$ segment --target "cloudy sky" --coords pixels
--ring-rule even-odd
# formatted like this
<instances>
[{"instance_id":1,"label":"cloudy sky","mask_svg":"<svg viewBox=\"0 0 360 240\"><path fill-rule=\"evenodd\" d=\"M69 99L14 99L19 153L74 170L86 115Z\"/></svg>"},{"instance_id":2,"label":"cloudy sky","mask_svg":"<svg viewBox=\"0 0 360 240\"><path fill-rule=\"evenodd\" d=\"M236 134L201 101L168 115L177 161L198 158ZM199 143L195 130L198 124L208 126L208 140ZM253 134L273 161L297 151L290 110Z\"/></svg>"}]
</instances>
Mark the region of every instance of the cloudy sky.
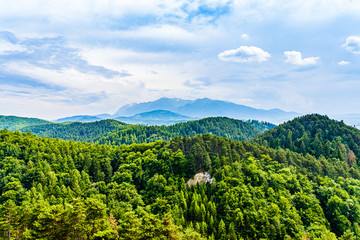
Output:
<instances>
[{"instance_id":1,"label":"cloudy sky","mask_svg":"<svg viewBox=\"0 0 360 240\"><path fill-rule=\"evenodd\" d=\"M325 114L360 113L360 1L346 0L135 0L63 0L59 1L39 0L0 0L0 114L38 117L52 119L71 115L86 114L113 113L124 104L154 100L163 97L174 97L186 99L209 98L229 101L258 108L276 108L303 113L314 112Z\"/></svg>"}]
</instances>

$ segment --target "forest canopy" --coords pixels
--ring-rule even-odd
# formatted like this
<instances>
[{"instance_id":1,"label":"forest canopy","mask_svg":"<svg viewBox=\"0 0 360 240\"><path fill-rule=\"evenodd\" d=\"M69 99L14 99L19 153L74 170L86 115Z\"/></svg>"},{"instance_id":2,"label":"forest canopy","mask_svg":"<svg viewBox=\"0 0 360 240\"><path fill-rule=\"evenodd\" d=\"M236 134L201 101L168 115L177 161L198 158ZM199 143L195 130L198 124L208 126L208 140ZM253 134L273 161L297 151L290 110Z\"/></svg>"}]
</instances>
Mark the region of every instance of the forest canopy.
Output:
<instances>
[{"instance_id":1,"label":"forest canopy","mask_svg":"<svg viewBox=\"0 0 360 240\"><path fill-rule=\"evenodd\" d=\"M254 143L233 140L208 134L185 137L175 137L168 141L115 146L103 145L37 137L29 133L10 132L3 129L0 133L0 197L1 209L0 229L6 239L9 233L15 239L203 239L355 239L359 237L360 207L360 173L357 164L335 157L316 156L309 153L298 153L282 147L272 148ZM212 182L187 186L186 182L199 172L211 174Z\"/></svg>"}]
</instances>

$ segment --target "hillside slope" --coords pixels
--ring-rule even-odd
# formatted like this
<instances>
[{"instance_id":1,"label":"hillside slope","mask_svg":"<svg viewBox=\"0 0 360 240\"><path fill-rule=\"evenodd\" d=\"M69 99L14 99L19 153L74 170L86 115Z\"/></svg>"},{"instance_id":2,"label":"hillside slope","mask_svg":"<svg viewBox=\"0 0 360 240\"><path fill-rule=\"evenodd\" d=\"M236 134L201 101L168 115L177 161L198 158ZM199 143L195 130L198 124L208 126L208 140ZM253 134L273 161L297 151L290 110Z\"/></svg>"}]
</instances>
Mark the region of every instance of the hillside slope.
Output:
<instances>
[{"instance_id":1,"label":"hillside slope","mask_svg":"<svg viewBox=\"0 0 360 240\"><path fill-rule=\"evenodd\" d=\"M94 141L99 138L108 135L108 134L121 129L126 128L126 124L118 121L112 120L101 120L101 121L85 123L78 122L66 123L50 123L41 125L29 126L21 129L18 131L25 132L30 132L37 135L37 136L44 137L59 138L65 140L69 140L89 142Z\"/></svg>"},{"instance_id":2,"label":"hillside slope","mask_svg":"<svg viewBox=\"0 0 360 240\"><path fill-rule=\"evenodd\" d=\"M35 118L31 118L12 116L6 116L0 115L0 130L2 129L6 129L11 131L18 130L24 127L34 125L38 125L50 123L51 122L44 120Z\"/></svg>"},{"instance_id":3,"label":"hillside slope","mask_svg":"<svg viewBox=\"0 0 360 240\"><path fill-rule=\"evenodd\" d=\"M329 119L327 116L322 116L317 114L313 114L297 118L293 120L280 125L273 129L268 131L254 139L255 142L274 148L278 147L287 148L293 151L305 154L309 153L317 157L322 155L328 158L338 158L345 161L350 165L356 162L360 157L360 130L349 126L339 121Z\"/></svg>"},{"instance_id":4,"label":"hillside slope","mask_svg":"<svg viewBox=\"0 0 360 240\"><path fill-rule=\"evenodd\" d=\"M168 126L151 126L129 125L113 120L104 120L96 122L86 123L75 122L71 123L50 123L42 125L30 126L20 129L21 132L30 132L41 137L46 137L59 138L65 140L70 140L90 142L97 142L103 144L113 144L117 145L126 144L151 142L159 140L169 140L173 137L178 136L194 136L198 134L209 133L220 136L228 137L235 140L250 140L262 132L256 128L266 129L274 125L265 122L251 121L248 123L238 120L220 117L215 118L208 118L200 120L186 122ZM252 124L256 127L251 126Z\"/></svg>"},{"instance_id":5,"label":"hillside slope","mask_svg":"<svg viewBox=\"0 0 360 240\"><path fill-rule=\"evenodd\" d=\"M174 137L179 136L194 136L198 134L210 133L219 136L227 137L236 140L249 140L262 133L261 131L247 123L242 121L223 117L215 117L213 118L207 118L199 120L180 123L169 126L146 126L134 125L110 134L96 141L101 144L118 145L136 143L147 143L159 140L169 140Z\"/></svg>"}]
</instances>

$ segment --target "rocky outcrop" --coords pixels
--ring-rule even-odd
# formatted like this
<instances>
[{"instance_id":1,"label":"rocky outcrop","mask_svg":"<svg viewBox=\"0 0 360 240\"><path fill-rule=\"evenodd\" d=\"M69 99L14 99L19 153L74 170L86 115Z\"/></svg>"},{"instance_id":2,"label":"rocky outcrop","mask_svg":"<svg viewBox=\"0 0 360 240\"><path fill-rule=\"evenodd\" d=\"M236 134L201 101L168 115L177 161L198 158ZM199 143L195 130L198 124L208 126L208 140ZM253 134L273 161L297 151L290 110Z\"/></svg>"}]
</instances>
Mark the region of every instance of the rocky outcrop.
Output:
<instances>
[{"instance_id":1,"label":"rocky outcrop","mask_svg":"<svg viewBox=\"0 0 360 240\"><path fill-rule=\"evenodd\" d=\"M195 185L199 183L205 184L209 182L211 185L213 181L213 177L212 179L211 176L208 172L204 172L202 173L197 173L194 177L194 178L188 180L187 182L187 186L190 186Z\"/></svg>"}]
</instances>

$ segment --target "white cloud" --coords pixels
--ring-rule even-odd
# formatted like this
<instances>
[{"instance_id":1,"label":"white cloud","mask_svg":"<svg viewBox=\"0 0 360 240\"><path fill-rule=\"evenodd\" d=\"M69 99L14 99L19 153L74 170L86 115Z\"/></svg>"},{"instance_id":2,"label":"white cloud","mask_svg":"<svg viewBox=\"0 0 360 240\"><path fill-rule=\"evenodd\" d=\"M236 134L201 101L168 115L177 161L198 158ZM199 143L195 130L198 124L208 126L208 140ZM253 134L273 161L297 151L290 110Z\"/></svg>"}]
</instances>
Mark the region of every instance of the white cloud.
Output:
<instances>
[{"instance_id":1,"label":"white cloud","mask_svg":"<svg viewBox=\"0 0 360 240\"><path fill-rule=\"evenodd\" d=\"M244 33L244 34L241 35L241 39L246 40L250 39L249 38L249 35Z\"/></svg>"},{"instance_id":2,"label":"white cloud","mask_svg":"<svg viewBox=\"0 0 360 240\"><path fill-rule=\"evenodd\" d=\"M254 102L254 99L246 98L244 98L239 100L242 102Z\"/></svg>"},{"instance_id":3,"label":"white cloud","mask_svg":"<svg viewBox=\"0 0 360 240\"><path fill-rule=\"evenodd\" d=\"M95 47L91 48L83 47L80 52L80 56L88 62L89 64L97 66L105 66L111 69L123 69L124 64L137 64L142 65L147 63L152 65L154 64L174 62L175 60L179 60L179 62L184 62L185 57L180 54L175 56L167 52L141 52L128 49L120 49L111 47L103 48L97 48Z\"/></svg>"},{"instance_id":4,"label":"white cloud","mask_svg":"<svg viewBox=\"0 0 360 240\"><path fill-rule=\"evenodd\" d=\"M307 65L313 65L317 64L320 57L314 57L302 58L302 54L300 52L296 51L285 51L284 54L287 58L285 61L286 63L290 63L290 64L306 66Z\"/></svg>"},{"instance_id":5,"label":"white cloud","mask_svg":"<svg viewBox=\"0 0 360 240\"><path fill-rule=\"evenodd\" d=\"M36 79L37 82L50 86L58 86L69 91L80 91L85 94L92 94L100 91L104 91L110 94L117 94L126 93L130 89L141 87L139 83L135 82L130 82L127 79L119 77L114 77L110 79L94 73L83 73L73 68L70 68L58 70L44 68L23 62L14 62L1 65L3 71L9 74L16 74L19 76L24 76L32 79ZM71 98L71 93L67 97Z\"/></svg>"},{"instance_id":6,"label":"white cloud","mask_svg":"<svg viewBox=\"0 0 360 240\"><path fill-rule=\"evenodd\" d=\"M42 25L43 21L46 20L50 28L56 26L60 27L65 24L70 28L82 26L86 25L91 28L96 29L109 23L114 24L114 27L119 24L120 19L134 16L138 23L137 16L145 16L144 25L148 25L150 21L145 17L154 17L158 20L164 23L177 21L182 22L194 17L199 12L201 12L204 7L211 10L209 14L203 13L199 15L206 15L210 16L209 20L212 21L216 15L212 16L212 12L230 5L231 0L147 0L125 1L104 0L100 1L96 0L80 0L76 1L70 0L54 1L38 0L34 1L12 0L11 2L7 1L0 1L0 19L5 19L10 20L15 18L25 20L32 19L32 21ZM46 27L40 27L40 29L46 29Z\"/></svg>"},{"instance_id":7,"label":"white cloud","mask_svg":"<svg viewBox=\"0 0 360 240\"><path fill-rule=\"evenodd\" d=\"M339 61L338 64L339 65L346 65L350 64L350 62L348 61L341 60L343 61Z\"/></svg>"},{"instance_id":8,"label":"white cloud","mask_svg":"<svg viewBox=\"0 0 360 240\"><path fill-rule=\"evenodd\" d=\"M158 26L148 26L140 27L135 30L125 31L118 31L119 38L140 39L150 39L166 41L171 41L172 43L177 42L190 42L194 41L200 37L180 27L169 25L160 25Z\"/></svg>"},{"instance_id":9,"label":"white cloud","mask_svg":"<svg viewBox=\"0 0 360 240\"><path fill-rule=\"evenodd\" d=\"M271 57L270 53L269 53L265 51L260 48L252 46L240 46L239 48L230 50L227 50L219 54L218 53L218 58L223 61L236 62L241 63L258 62L262 62L266 61Z\"/></svg>"},{"instance_id":10,"label":"white cloud","mask_svg":"<svg viewBox=\"0 0 360 240\"><path fill-rule=\"evenodd\" d=\"M0 54L5 54L16 51L22 51L26 50L25 48L20 45L10 43L10 42L2 40L1 38L0 40Z\"/></svg>"},{"instance_id":11,"label":"white cloud","mask_svg":"<svg viewBox=\"0 0 360 240\"><path fill-rule=\"evenodd\" d=\"M13 74L33 78L42 85L55 85L68 90L53 92L46 96L54 101L58 98L70 100L80 92L86 95L96 95L104 91L108 98L99 100L97 107L72 104L74 111L68 114L80 113L81 109L99 113L113 110L123 104L131 102L147 100L162 96L190 98L203 97L226 99L235 95L239 98L235 101L254 105L266 103L268 107L285 106L290 110L305 106L298 98L291 101L291 106L273 96L273 101L266 92L267 100L261 100L261 94L255 96L247 93L249 86L255 83L261 85L274 79L285 82L289 79L300 82L290 91L284 87L284 98L293 97L307 76L316 72L289 72L279 64L272 63L262 64L219 64L219 60L224 61L245 63L266 61L278 51L278 46L297 46L301 43L306 42L306 51L311 53L316 48L317 56L326 55L330 58L340 60L335 51L327 51L338 44L336 31L328 26L336 27L344 19L338 16L346 16L350 21L344 32L353 29L358 25L358 14L360 10L360 1L348 0L220 0L140 0L133 1L97 0L63 0L59 1L37 0L30 1L18 0L0 1L0 19L2 30L14 32L20 39L49 38L63 37L65 41L59 44L49 43L46 51L40 46L34 45L35 53L20 54L10 59L14 66L10 66L4 55L1 71L9 70ZM65 113L70 104L63 104L59 111L55 103L43 100L39 87L35 87L36 92L25 100L20 100L9 109L14 111L25 102L30 102L28 112L35 112L35 105L51 104L48 107L36 107L44 110L43 117L52 111ZM304 58L297 51L286 59L288 63L307 65L316 64L320 58ZM0 52L17 51L23 42L14 42L7 44L0 43ZM8 96L2 97L0 88L0 105L7 108L14 100ZM124 77L104 73L106 69L120 72L128 72L132 76ZM301 33L315 31L319 34L312 39ZM327 69L326 75L337 77L334 73L339 68ZM268 52L256 47L244 46L237 49L228 50L242 45L262 46ZM350 46L354 38L348 37L350 50L356 50ZM279 86L278 82L272 81L274 88ZM326 41L326 45L318 46L321 41ZM200 79L210 79L205 84ZM324 75L319 73L317 78L321 79ZM66 51L61 51L62 47L68 47ZM188 79L191 85L184 85ZM14 89L26 92L31 90ZM239 94L240 85L243 92ZM331 38L330 42L323 38ZM350 65L355 64L355 58ZM303 90L304 97L307 90ZM286 32L286 37L281 33ZM325 70L320 68L315 71Z\"/></svg>"},{"instance_id":12,"label":"white cloud","mask_svg":"<svg viewBox=\"0 0 360 240\"><path fill-rule=\"evenodd\" d=\"M348 51L355 54L360 54L360 36L351 36L346 39L346 43L343 45L347 51Z\"/></svg>"}]
</instances>

